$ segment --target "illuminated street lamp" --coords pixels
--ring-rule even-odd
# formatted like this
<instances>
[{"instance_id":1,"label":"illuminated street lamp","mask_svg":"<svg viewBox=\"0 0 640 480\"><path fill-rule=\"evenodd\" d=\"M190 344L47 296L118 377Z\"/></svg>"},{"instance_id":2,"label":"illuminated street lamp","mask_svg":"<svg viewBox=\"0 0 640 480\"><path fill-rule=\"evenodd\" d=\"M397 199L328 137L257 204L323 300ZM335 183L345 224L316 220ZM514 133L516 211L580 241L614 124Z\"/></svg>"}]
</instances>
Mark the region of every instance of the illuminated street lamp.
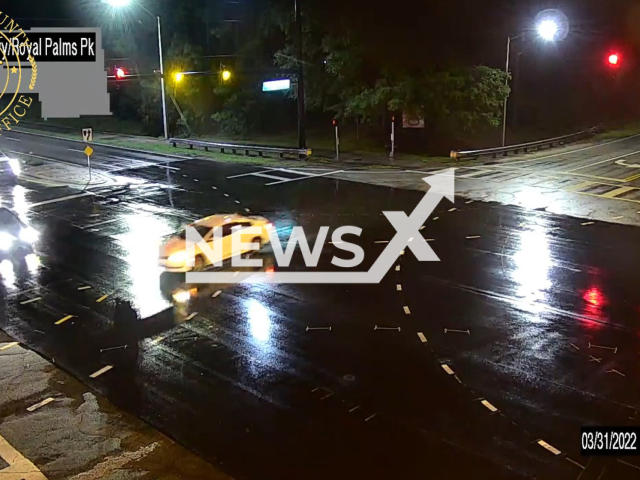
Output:
<instances>
[{"instance_id":1,"label":"illuminated street lamp","mask_svg":"<svg viewBox=\"0 0 640 480\"><path fill-rule=\"evenodd\" d=\"M226 70L223 70L221 74L222 80L226 82L226 81L230 80L231 76L231 72L230 71L225 69Z\"/></svg>"},{"instance_id":2,"label":"illuminated street lamp","mask_svg":"<svg viewBox=\"0 0 640 480\"><path fill-rule=\"evenodd\" d=\"M547 19L540 22L537 27L537 30L539 37L546 41L554 41L559 31L559 25L555 20L551 19Z\"/></svg>"},{"instance_id":3,"label":"illuminated street lamp","mask_svg":"<svg viewBox=\"0 0 640 480\"><path fill-rule=\"evenodd\" d=\"M160 17L152 14L143 4L136 2L143 10L157 21L158 44L159 52L159 69L161 84L161 92L163 116L163 123L165 140L169 138L168 133L167 113L165 93L165 87L163 67L163 53L161 31ZM125 8L129 6L134 0L105 0L107 4L116 9Z\"/></svg>"},{"instance_id":4,"label":"illuminated street lamp","mask_svg":"<svg viewBox=\"0 0 640 480\"><path fill-rule=\"evenodd\" d=\"M184 77L184 74L181 72L177 72L175 73L174 74L174 79L176 83L177 83L181 82Z\"/></svg>"},{"instance_id":5,"label":"illuminated street lamp","mask_svg":"<svg viewBox=\"0 0 640 480\"><path fill-rule=\"evenodd\" d=\"M537 15L535 23L535 29L540 39L546 42L554 42L563 38L568 34L568 21L565 15L558 10L545 10ZM526 32L523 32L518 35L507 37L506 60L506 66L505 71L507 75L505 83L508 87L509 83L511 42L525 36ZM503 120L502 146L506 146L507 111L508 93L504 99Z\"/></svg>"}]
</instances>

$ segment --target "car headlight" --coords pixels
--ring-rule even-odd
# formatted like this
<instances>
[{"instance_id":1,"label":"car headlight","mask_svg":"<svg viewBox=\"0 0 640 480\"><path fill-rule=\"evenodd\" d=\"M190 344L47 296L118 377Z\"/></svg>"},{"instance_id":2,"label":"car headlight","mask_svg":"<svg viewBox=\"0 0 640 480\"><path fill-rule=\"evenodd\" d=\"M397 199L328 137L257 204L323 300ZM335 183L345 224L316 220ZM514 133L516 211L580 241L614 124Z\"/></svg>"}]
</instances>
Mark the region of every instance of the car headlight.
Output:
<instances>
[{"instance_id":1,"label":"car headlight","mask_svg":"<svg viewBox=\"0 0 640 480\"><path fill-rule=\"evenodd\" d=\"M185 263L187 256L186 251L182 250L184 251L180 251L173 254L168 257L168 262L171 263L176 263L181 264Z\"/></svg>"},{"instance_id":2,"label":"car headlight","mask_svg":"<svg viewBox=\"0 0 640 480\"><path fill-rule=\"evenodd\" d=\"M173 294L173 299L178 303L185 303L189 301L191 297L190 291L186 291L182 290Z\"/></svg>"},{"instance_id":3,"label":"car headlight","mask_svg":"<svg viewBox=\"0 0 640 480\"><path fill-rule=\"evenodd\" d=\"M28 227L21 229L19 236L20 240L27 243L31 243L32 244L36 242L39 236L39 234L36 230L31 227Z\"/></svg>"},{"instance_id":4,"label":"car headlight","mask_svg":"<svg viewBox=\"0 0 640 480\"><path fill-rule=\"evenodd\" d=\"M3 251L8 251L12 246L15 240L15 237L6 232L1 232L0 230L0 250Z\"/></svg>"},{"instance_id":5,"label":"car headlight","mask_svg":"<svg viewBox=\"0 0 640 480\"><path fill-rule=\"evenodd\" d=\"M21 172L21 168L19 160L12 158L11 157L8 161L10 167L14 175L19 176Z\"/></svg>"}]
</instances>

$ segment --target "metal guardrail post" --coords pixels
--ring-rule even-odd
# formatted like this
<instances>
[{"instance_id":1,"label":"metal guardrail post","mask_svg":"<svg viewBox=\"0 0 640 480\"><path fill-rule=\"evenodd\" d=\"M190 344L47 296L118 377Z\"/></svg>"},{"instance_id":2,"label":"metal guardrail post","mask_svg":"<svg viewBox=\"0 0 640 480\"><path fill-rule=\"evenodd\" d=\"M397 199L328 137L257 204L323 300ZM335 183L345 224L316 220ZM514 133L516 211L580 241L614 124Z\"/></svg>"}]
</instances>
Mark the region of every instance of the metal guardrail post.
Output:
<instances>
[{"instance_id":1,"label":"metal guardrail post","mask_svg":"<svg viewBox=\"0 0 640 480\"><path fill-rule=\"evenodd\" d=\"M240 150L245 156L249 156L254 153L263 158L265 154L276 154L279 158L283 158L287 155L294 155L299 159L305 159L312 155L312 149L287 148L253 145L234 144L217 142L211 142L189 139L169 138L168 142L176 148L178 144L187 145L191 151L196 147L201 147L208 152L210 148L219 149L221 153L225 153L230 150L232 153L237 155Z\"/></svg>"}]
</instances>

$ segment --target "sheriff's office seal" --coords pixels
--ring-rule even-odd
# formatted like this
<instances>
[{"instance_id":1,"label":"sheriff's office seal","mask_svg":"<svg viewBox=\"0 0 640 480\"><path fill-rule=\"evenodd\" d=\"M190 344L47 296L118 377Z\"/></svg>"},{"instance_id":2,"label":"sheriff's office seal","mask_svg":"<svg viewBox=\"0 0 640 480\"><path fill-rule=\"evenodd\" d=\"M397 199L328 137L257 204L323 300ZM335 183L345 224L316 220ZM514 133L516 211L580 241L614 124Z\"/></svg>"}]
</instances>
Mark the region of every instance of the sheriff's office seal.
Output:
<instances>
[{"instance_id":1,"label":"sheriff's office seal","mask_svg":"<svg viewBox=\"0 0 640 480\"><path fill-rule=\"evenodd\" d=\"M10 131L11 127L17 125L32 103L32 98L19 93L22 82L29 82L29 90L34 90L37 77L37 66L34 58L31 54L31 43L22 28L9 16L0 12L0 110L0 135L3 130ZM28 65L24 59L27 55Z\"/></svg>"}]
</instances>

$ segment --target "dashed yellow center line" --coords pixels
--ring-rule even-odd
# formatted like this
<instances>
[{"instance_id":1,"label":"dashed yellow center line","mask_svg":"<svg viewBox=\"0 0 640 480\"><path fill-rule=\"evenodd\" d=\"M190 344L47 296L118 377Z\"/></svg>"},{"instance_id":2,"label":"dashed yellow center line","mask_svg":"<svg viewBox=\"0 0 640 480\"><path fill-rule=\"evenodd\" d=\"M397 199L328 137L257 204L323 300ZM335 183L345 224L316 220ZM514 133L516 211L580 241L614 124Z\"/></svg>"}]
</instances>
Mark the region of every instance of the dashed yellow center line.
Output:
<instances>
[{"instance_id":1,"label":"dashed yellow center line","mask_svg":"<svg viewBox=\"0 0 640 480\"><path fill-rule=\"evenodd\" d=\"M73 315L68 315L55 322L55 325L59 325L63 323L72 318L73 318Z\"/></svg>"},{"instance_id":2,"label":"dashed yellow center line","mask_svg":"<svg viewBox=\"0 0 640 480\"><path fill-rule=\"evenodd\" d=\"M635 187L621 187L601 195L600 196L604 198L613 198L628 192L630 191L637 190L637 188Z\"/></svg>"},{"instance_id":3,"label":"dashed yellow center line","mask_svg":"<svg viewBox=\"0 0 640 480\"><path fill-rule=\"evenodd\" d=\"M105 294L107 295L104 295L96 300L96 303L101 303L109 297L109 294Z\"/></svg>"}]
</instances>

